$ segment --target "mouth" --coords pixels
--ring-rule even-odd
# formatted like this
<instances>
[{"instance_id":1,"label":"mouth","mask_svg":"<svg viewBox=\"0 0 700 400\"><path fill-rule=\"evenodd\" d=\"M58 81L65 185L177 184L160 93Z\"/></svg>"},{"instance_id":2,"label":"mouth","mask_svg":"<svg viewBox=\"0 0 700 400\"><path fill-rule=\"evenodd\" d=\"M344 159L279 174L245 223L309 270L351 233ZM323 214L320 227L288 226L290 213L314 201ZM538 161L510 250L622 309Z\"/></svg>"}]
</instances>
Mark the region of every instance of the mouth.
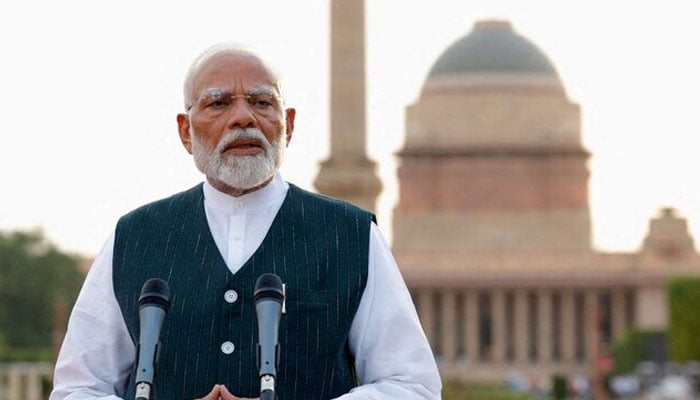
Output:
<instances>
[{"instance_id":1,"label":"mouth","mask_svg":"<svg viewBox=\"0 0 700 400\"><path fill-rule=\"evenodd\" d=\"M223 154L242 155L256 155L260 153L264 152L264 148L261 143L257 140L236 140L226 146L222 152Z\"/></svg>"}]
</instances>

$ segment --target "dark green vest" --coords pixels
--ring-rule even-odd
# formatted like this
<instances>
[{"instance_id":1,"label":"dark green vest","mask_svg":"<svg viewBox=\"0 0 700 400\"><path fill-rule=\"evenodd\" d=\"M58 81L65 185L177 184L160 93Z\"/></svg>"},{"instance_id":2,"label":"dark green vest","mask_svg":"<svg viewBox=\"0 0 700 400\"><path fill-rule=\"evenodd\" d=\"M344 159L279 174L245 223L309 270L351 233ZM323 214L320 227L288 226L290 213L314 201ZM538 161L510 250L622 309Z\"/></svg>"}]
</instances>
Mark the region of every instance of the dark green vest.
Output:
<instances>
[{"instance_id":1,"label":"dark green vest","mask_svg":"<svg viewBox=\"0 0 700 400\"><path fill-rule=\"evenodd\" d=\"M116 229L113 270L115 293L132 339L139 341L138 299L144 281L157 277L168 282L171 292L171 306L161 332L162 349L156 371L154 390L158 400L183 400L199 398L209 392L215 383L223 383L237 396L258 397L260 384L256 362L257 325L253 296L256 279L263 273L276 273L286 285L286 314L281 317L279 340L281 352L276 389L281 400L331 399L347 392L357 384L347 342L350 327L366 284L370 224L372 215L352 205L307 192L291 185L282 206L260 247L235 275L228 270L212 237L205 216L201 184L189 190L139 208L121 218ZM134 394L134 376L132 372L125 399L132 399ZM225 301L225 293L233 289L239 297L232 303ZM231 354L222 352L223 342L231 342L235 347Z\"/></svg>"}]
</instances>

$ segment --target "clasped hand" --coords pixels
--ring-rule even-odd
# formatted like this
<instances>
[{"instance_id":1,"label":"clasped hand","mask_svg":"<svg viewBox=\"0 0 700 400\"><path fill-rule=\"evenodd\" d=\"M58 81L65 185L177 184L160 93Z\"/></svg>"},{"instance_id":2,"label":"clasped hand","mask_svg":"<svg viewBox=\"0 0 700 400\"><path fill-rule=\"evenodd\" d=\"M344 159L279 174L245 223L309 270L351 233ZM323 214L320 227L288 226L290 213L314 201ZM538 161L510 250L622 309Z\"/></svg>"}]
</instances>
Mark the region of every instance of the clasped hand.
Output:
<instances>
[{"instance_id":1,"label":"clasped hand","mask_svg":"<svg viewBox=\"0 0 700 400\"><path fill-rule=\"evenodd\" d=\"M229 392L227 388L223 385L214 385L212 391L204 397L197 400L259 400L259 398L254 399L250 398L246 398L238 397Z\"/></svg>"}]
</instances>

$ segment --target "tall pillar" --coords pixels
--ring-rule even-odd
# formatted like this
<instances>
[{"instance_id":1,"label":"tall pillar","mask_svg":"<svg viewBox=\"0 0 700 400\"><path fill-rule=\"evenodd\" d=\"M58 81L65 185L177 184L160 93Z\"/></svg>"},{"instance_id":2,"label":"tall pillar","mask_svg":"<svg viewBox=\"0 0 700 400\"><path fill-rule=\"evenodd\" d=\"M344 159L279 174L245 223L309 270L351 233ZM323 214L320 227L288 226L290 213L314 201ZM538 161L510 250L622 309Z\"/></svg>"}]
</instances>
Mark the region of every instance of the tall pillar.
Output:
<instances>
[{"instance_id":1,"label":"tall pillar","mask_svg":"<svg viewBox=\"0 0 700 400\"><path fill-rule=\"evenodd\" d=\"M8 374L7 383L7 387L8 399L19 399L22 391L22 377L19 368L13 367L15 368L10 367Z\"/></svg>"},{"instance_id":2,"label":"tall pillar","mask_svg":"<svg viewBox=\"0 0 700 400\"><path fill-rule=\"evenodd\" d=\"M331 0L330 93L330 157L321 163L321 168L314 184L318 191L330 196L347 200L371 211L375 210L377 197L381 190L381 183L376 172L376 164L366 156L365 45L365 29L364 0Z\"/></svg>"},{"instance_id":3,"label":"tall pillar","mask_svg":"<svg viewBox=\"0 0 700 400\"><path fill-rule=\"evenodd\" d=\"M561 358L564 363L574 363L576 352L575 314L576 316L574 292L570 289L566 289L562 292L561 299L561 330Z\"/></svg>"},{"instance_id":4,"label":"tall pillar","mask_svg":"<svg viewBox=\"0 0 700 400\"><path fill-rule=\"evenodd\" d=\"M552 294L549 290L543 289L538 292L537 302L538 310L538 336L537 340L538 362L543 363L549 363L552 359L552 345L553 341L552 332Z\"/></svg>"},{"instance_id":5,"label":"tall pillar","mask_svg":"<svg viewBox=\"0 0 700 400\"><path fill-rule=\"evenodd\" d=\"M480 361L479 346L479 324L478 293L474 290L468 290L466 293L464 303L464 309L465 315L463 319L466 325L464 329L466 342L465 344L467 361L468 360L473 363Z\"/></svg>"},{"instance_id":6,"label":"tall pillar","mask_svg":"<svg viewBox=\"0 0 700 400\"><path fill-rule=\"evenodd\" d=\"M624 289L613 289L611 293L611 318L612 338L617 339L621 337L626 330L626 315L625 293Z\"/></svg>"},{"instance_id":7,"label":"tall pillar","mask_svg":"<svg viewBox=\"0 0 700 400\"><path fill-rule=\"evenodd\" d=\"M430 289L420 289L418 292L417 310L419 315L419 318L425 334L434 351L436 342L434 325L435 319L433 315L434 306L433 295L433 291Z\"/></svg>"},{"instance_id":8,"label":"tall pillar","mask_svg":"<svg viewBox=\"0 0 700 400\"><path fill-rule=\"evenodd\" d=\"M635 315L635 327L643 329L664 329L668 324L668 310L666 290L662 284L655 286L646 286L638 287L635 298L635 305L634 309Z\"/></svg>"},{"instance_id":9,"label":"tall pillar","mask_svg":"<svg viewBox=\"0 0 700 400\"><path fill-rule=\"evenodd\" d=\"M528 324L528 294L526 290L515 290L514 299L514 347L515 361L522 364L527 362L528 356L529 333Z\"/></svg>"},{"instance_id":10,"label":"tall pillar","mask_svg":"<svg viewBox=\"0 0 700 400\"><path fill-rule=\"evenodd\" d=\"M505 293L500 289L493 289L491 295L491 305L492 335L491 360L495 363L502 363L505 361L506 349L506 322L505 317L506 313L505 300Z\"/></svg>"},{"instance_id":11,"label":"tall pillar","mask_svg":"<svg viewBox=\"0 0 700 400\"><path fill-rule=\"evenodd\" d=\"M457 354L457 342L456 338L457 328L457 293L453 290L446 290L442 292L441 313L441 319L440 319L442 326L441 331L441 340L440 340L443 359L443 363L447 364L448 366L455 363Z\"/></svg>"},{"instance_id":12,"label":"tall pillar","mask_svg":"<svg viewBox=\"0 0 700 400\"><path fill-rule=\"evenodd\" d=\"M586 348L585 349L586 358L590 363L597 359L599 348L600 332L599 307L598 292L594 289L589 289L585 291L584 302L584 323L585 331L584 335ZM591 368L595 367L591 364Z\"/></svg>"},{"instance_id":13,"label":"tall pillar","mask_svg":"<svg viewBox=\"0 0 700 400\"><path fill-rule=\"evenodd\" d=\"M26 378L26 387L25 400L42 400L42 390L40 370L37 368L28 368Z\"/></svg>"}]
</instances>

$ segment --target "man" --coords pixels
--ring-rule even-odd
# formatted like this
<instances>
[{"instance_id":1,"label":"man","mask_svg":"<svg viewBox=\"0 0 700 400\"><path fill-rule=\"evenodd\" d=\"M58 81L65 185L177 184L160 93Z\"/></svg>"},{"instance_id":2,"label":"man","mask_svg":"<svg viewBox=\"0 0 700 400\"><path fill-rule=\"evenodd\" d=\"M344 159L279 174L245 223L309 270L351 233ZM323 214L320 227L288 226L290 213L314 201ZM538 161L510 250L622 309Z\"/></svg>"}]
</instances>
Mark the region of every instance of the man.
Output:
<instances>
[{"instance_id":1,"label":"man","mask_svg":"<svg viewBox=\"0 0 700 400\"><path fill-rule=\"evenodd\" d=\"M278 171L294 129L295 109L284 107L277 75L254 53L231 47L214 47L198 58L189 70L184 87L186 113L177 116L180 139L207 181L189 190L139 208L121 218L113 234L91 268L72 313L68 329L57 363L51 400L134 398L135 339L138 335L138 298L143 282L156 276L168 282L171 292L171 306L161 333L162 346L154 388L157 400L231 400L257 397L260 391L255 356L257 340L253 293L255 279L265 272L277 273L286 285L286 313L280 321L280 362L276 387L280 400L335 399L439 399L441 386L437 368L408 293L388 247L368 213L352 205L301 190L283 181Z\"/></svg>"}]
</instances>

